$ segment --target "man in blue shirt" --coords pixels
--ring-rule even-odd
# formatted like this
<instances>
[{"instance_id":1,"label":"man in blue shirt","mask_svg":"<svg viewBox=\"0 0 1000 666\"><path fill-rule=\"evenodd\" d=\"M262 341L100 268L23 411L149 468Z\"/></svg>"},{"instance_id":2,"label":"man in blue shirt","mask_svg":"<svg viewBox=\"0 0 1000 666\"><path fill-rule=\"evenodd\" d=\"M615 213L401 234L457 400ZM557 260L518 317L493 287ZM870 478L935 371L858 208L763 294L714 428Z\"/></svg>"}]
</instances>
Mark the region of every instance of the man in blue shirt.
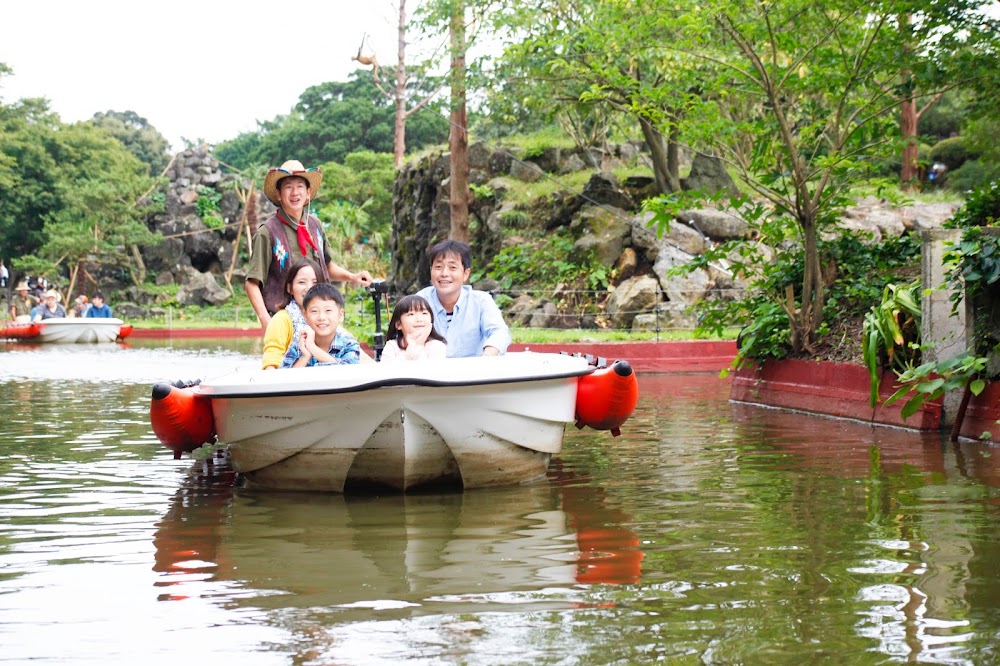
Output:
<instances>
[{"instance_id":1,"label":"man in blue shirt","mask_svg":"<svg viewBox=\"0 0 1000 666\"><path fill-rule=\"evenodd\" d=\"M492 356L504 354L511 342L511 335L498 307L489 293L473 289L465 283L471 275L471 250L467 244L454 240L445 240L433 246L428 253L431 260L431 285L417 292L430 303L434 316L434 328L447 339L447 357Z\"/></svg>"}]
</instances>

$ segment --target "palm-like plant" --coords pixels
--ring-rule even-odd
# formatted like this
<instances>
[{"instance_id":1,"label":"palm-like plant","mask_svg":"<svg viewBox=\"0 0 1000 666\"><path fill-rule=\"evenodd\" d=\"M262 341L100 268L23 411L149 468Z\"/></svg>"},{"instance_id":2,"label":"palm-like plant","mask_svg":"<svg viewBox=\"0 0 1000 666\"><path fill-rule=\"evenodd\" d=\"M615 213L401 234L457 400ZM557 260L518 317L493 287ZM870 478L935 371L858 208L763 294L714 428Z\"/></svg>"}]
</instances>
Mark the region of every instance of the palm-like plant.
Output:
<instances>
[{"instance_id":1,"label":"palm-like plant","mask_svg":"<svg viewBox=\"0 0 1000 666\"><path fill-rule=\"evenodd\" d=\"M863 359L871 377L870 405L874 407L878 401L881 370L886 367L895 370L897 374L905 372L919 358L920 350L919 343L921 308L919 282L906 285L889 284L885 288L881 303L871 308L864 318L862 338Z\"/></svg>"}]
</instances>

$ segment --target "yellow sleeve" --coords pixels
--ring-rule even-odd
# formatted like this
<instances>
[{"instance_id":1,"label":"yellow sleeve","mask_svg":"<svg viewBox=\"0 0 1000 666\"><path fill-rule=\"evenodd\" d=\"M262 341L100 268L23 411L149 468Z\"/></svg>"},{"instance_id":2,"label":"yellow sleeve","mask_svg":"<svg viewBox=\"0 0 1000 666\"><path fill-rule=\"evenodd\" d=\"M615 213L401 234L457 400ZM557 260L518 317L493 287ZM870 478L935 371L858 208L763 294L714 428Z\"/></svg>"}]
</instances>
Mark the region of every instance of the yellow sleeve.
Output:
<instances>
[{"instance_id":1,"label":"yellow sleeve","mask_svg":"<svg viewBox=\"0 0 1000 666\"><path fill-rule=\"evenodd\" d=\"M292 320L285 310L280 310L272 318L264 334L262 368L266 369L269 367L280 368L285 354L292 341L293 329Z\"/></svg>"}]
</instances>

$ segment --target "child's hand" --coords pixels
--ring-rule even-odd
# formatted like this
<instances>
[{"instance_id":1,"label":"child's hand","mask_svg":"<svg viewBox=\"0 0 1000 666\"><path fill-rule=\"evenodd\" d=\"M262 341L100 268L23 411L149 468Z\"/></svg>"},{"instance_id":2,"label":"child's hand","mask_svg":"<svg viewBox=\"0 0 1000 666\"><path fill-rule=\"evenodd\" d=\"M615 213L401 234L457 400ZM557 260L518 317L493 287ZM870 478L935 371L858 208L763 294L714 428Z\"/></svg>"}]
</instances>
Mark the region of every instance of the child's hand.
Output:
<instances>
[{"instance_id":1,"label":"child's hand","mask_svg":"<svg viewBox=\"0 0 1000 666\"><path fill-rule=\"evenodd\" d=\"M311 327L305 326L301 332L300 345L303 351L307 350L312 354L315 347L315 332Z\"/></svg>"}]
</instances>

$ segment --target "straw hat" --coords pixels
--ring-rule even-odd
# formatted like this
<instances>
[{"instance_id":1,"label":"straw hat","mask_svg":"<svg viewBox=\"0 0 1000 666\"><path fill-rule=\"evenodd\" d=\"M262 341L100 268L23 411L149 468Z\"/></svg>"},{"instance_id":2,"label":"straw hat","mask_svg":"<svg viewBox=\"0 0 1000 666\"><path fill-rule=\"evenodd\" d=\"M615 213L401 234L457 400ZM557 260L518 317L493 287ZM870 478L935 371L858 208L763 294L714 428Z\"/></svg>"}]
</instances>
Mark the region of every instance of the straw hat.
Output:
<instances>
[{"instance_id":1,"label":"straw hat","mask_svg":"<svg viewBox=\"0 0 1000 666\"><path fill-rule=\"evenodd\" d=\"M15 291L25 291L29 290L29 288L26 281L22 280L15 286Z\"/></svg>"},{"instance_id":2,"label":"straw hat","mask_svg":"<svg viewBox=\"0 0 1000 666\"><path fill-rule=\"evenodd\" d=\"M306 169L298 160L288 160L279 167L270 169L265 176L263 191L266 197L277 206L281 206L278 194L278 185L281 180L290 176L295 176L303 178L308 182L311 195L315 199L322 181L322 171L318 168Z\"/></svg>"}]
</instances>

